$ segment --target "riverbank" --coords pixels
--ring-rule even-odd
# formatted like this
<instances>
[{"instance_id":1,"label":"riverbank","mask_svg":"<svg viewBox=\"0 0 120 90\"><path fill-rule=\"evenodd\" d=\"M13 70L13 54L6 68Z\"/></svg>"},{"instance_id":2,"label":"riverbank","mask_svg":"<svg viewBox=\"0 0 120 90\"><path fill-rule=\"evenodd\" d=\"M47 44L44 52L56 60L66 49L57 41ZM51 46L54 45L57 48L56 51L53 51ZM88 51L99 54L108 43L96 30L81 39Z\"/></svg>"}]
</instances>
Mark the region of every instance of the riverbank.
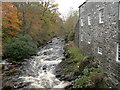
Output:
<instances>
[{"instance_id":1,"label":"riverbank","mask_svg":"<svg viewBox=\"0 0 120 90\"><path fill-rule=\"evenodd\" d=\"M102 72L97 66L94 62L94 58L91 56L92 57L84 56L82 53L79 48L78 48L72 43L67 43L64 49L65 51L64 56L65 54L66 59L64 60L57 66L56 71L56 77L60 79L61 80L69 81L73 83L68 87L67 88L94 88L104 88L103 76Z\"/></svg>"},{"instance_id":2,"label":"riverbank","mask_svg":"<svg viewBox=\"0 0 120 90\"><path fill-rule=\"evenodd\" d=\"M64 39L58 38L54 38L50 41L48 41L47 45L40 47L40 49L38 53L34 56L32 56L28 59L25 59L24 62L20 63L16 62L13 64L8 65L8 69L3 71L2 75L3 77L3 85L4 89L9 90L13 88L15 89L24 88L32 88L30 87L39 88L63 88L67 89L76 88L99 88L104 87L103 76L102 71L100 71L94 61L93 57L84 56L80 50L79 48L75 47L73 43L69 42L65 44L65 43Z\"/></svg>"},{"instance_id":3,"label":"riverbank","mask_svg":"<svg viewBox=\"0 0 120 90\"><path fill-rule=\"evenodd\" d=\"M63 88L70 84L68 81L61 81L55 77L54 72L55 67L64 59L63 51L64 52L63 48L64 46L64 39L58 38L53 38L52 41L49 41L46 46L42 46L37 54L38 55L32 56L28 59L25 59L19 66L18 64L14 65L9 65L7 70L3 71L2 76L3 74L3 88L9 90L13 88L15 89L24 88Z\"/></svg>"},{"instance_id":4,"label":"riverbank","mask_svg":"<svg viewBox=\"0 0 120 90\"><path fill-rule=\"evenodd\" d=\"M24 83L20 78L19 80L19 76L23 75L22 74L21 69L21 65L22 67L25 63L29 62L30 59L32 59L32 56L29 57L25 59L17 60L12 58L2 57L1 61L2 59L1 63L6 62L4 64L0 64L2 66L0 68L2 72L0 74L1 78L0 78L2 82L2 88L0 89L6 90L10 90L14 89L18 88L16 89L22 88L30 84L31 83ZM40 45L38 49L40 49L38 51L45 46L50 43L51 43L51 40L47 41L45 41ZM10 64L5 64L8 63Z\"/></svg>"}]
</instances>

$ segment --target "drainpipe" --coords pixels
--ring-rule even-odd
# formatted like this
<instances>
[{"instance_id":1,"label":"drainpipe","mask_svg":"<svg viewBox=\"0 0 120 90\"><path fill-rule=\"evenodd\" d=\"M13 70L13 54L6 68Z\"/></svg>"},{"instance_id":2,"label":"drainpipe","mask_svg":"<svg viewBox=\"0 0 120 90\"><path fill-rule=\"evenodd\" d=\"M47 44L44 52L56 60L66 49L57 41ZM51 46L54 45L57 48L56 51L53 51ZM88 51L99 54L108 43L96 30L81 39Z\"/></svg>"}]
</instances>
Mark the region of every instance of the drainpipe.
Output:
<instances>
[{"instance_id":1,"label":"drainpipe","mask_svg":"<svg viewBox=\"0 0 120 90\"><path fill-rule=\"evenodd\" d=\"M118 57L119 59L119 53L118 55L119 52L118 51L120 43L120 0L118 3L118 35L117 46L117 50L116 54L117 52L116 57L116 61L119 62Z\"/></svg>"},{"instance_id":2,"label":"drainpipe","mask_svg":"<svg viewBox=\"0 0 120 90\"><path fill-rule=\"evenodd\" d=\"M120 0L118 3L118 20L120 20Z\"/></svg>"},{"instance_id":3,"label":"drainpipe","mask_svg":"<svg viewBox=\"0 0 120 90\"><path fill-rule=\"evenodd\" d=\"M118 3L118 38L117 42L120 43L120 0Z\"/></svg>"}]
</instances>

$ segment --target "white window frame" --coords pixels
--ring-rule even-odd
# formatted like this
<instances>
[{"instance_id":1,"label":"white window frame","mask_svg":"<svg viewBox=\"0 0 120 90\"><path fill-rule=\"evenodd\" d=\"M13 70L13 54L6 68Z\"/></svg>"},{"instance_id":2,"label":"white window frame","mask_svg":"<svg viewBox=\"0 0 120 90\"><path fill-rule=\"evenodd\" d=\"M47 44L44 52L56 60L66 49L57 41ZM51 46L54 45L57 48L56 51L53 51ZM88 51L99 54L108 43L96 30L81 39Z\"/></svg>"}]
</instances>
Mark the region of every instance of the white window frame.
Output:
<instances>
[{"instance_id":1,"label":"white window frame","mask_svg":"<svg viewBox=\"0 0 120 90\"><path fill-rule=\"evenodd\" d=\"M120 43L117 43L117 47L116 54L116 62L119 62L120 63L119 57L120 55L119 56L120 50L119 52L120 47Z\"/></svg>"},{"instance_id":2,"label":"white window frame","mask_svg":"<svg viewBox=\"0 0 120 90\"><path fill-rule=\"evenodd\" d=\"M99 10L99 23L104 23L104 8L100 9Z\"/></svg>"},{"instance_id":3,"label":"white window frame","mask_svg":"<svg viewBox=\"0 0 120 90\"><path fill-rule=\"evenodd\" d=\"M90 18L91 15L89 13L88 18L88 25L91 25L91 16Z\"/></svg>"},{"instance_id":4,"label":"white window frame","mask_svg":"<svg viewBox=\"0 0 120 90\"><path fill-rule=\"evenodd\" d=\"M89 42L88 40L88 44L91 44L90 40Z\"/></svg>"},{"instance_id":5,"label":"white window frame","mask_svg":"<svg viewBox=\"0 0 120 90\"><path fill-rule=\"evenodd\" d=\"M89 34L88 43L89 44L91 44L91 38Z\"/></svg>"},{"instance_id":6,"label":"white window frame","mask_svg":"<svg viewBox=\"0 0 120 90\"><path fill-rule=\"evenodd\" d=\"M83 19L82 17L81 20L81 26L84 26Z\"/></svg>"},{"instance_id":7,"label":"white window frame","mask_svg":"<svg viewBox=\"0 0 120 90\"><path fill-rule=\"evenodd\" d=\"M102 55L102 48L100 47L98 47L98 54Z\"/></svg>"}]
</instances>

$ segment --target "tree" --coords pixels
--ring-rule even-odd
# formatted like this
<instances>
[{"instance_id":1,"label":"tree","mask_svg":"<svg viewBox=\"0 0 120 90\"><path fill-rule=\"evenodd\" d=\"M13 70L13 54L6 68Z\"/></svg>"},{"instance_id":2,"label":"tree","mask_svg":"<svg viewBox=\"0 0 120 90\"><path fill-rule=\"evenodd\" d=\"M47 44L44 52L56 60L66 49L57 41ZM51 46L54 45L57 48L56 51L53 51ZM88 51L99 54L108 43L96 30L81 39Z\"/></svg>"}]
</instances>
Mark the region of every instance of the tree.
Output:
<instances>
[{"instance_id":1,"label":"tree","mask_svg":"<svg viewBox=\"0 0 120 90\"><path fill-rule=\"evenodd\" d=\"M19 18L20 14L18 11L18 9L14 6L12 2L4 2L2 5L2 10L3 18L2 22L3 20L2 27L3 31L3 35L8 35L6 36L10 35L8 36L13 36L17 34L20 30L20 28L21 22Z\"/></svg>"},{"instance_id":2,"label":"tree","mask_svg":"<svg viewBox=\"0 0 120 90\"><path fill-rule=\"evenodd\" d=\"M78 18L78 12L74 10L71 8L68 14L68 18L67 16L65 23L64 21L64 30L65 28L64 32L65 36L67 36L71 38L72 35L73 37L74 29L75 28Z\"/></svg>"},{"instance_id":3,"label":"tree","mask_svg":"<svg viewBox=\"0 0 120 90\"><path fill-rule=\"evenodd\" d=\"M4 56L11 58L13 58L17 60L20 59L20 60L26 58L27 58L31 55L37 54L36 53L38 48L37 47L37 43L34 41L33 40L31 36L27 34L18 34L20 35L16 35L13 39L12 41L11 41L6 44L5 43L5 47L6 47L3 51Z\"/></svg>"},{"instance_id":4,"label":"tree","mask_svg":"<svg viewBox=\"0 0 120 90\"><path fill-rule=\"evenodd\" d=\"M58 22L60 18L59 17L59 12L57 11L58 9L58 4L57 4L51 0L47 1L44 1L40 3L38 2L31 2L25 3L27 2L21 3L15 3L15 4L21 13L22 15L21 14L21 18L23 21L22 30L26 33L30 34L34 39L35 40L39 42L40 43L46 40L49 40L52 36L58 32L58 28L59 26Z\"/></svg>"},{"instance_id":5,"label":"tree","mask_svg":"<svg viewBox=\"0 0 120 90\"><path fill-rule=\"evenodd\" d=\"M41 2L13 2L15 3L9 2L3 3L3 40L6 42L3 42L4 47L3 51L5 51L4 54L5 56L13 58L27 58L23 56L25 55L23 54L28 54L24 56L26 56L33 55L26 51L32 50L33 50L35 49L36 52L36 45L35 47L34 42L33 43L28 43L22 39L22 41L20 38L14 39L17 37L15 36L25 37L20 35L22 33L24 35L28 35L36 42L40 45L45 41L50 40L53 36L57 35L61 35L60 34L63 29L63 24L62 20L59 16L58 8L58 4L57 4L52 0L47 0L49 1L44 1L40 3ZM26 40L28 38L27 36ZM33 45L32 48L31 45ZM20 33L18 33L19 31ZM23 49L24 47L24 51ZM14 50L14 54L13 52ZM33 51L29 51L31 52Z\"/></svg>"}]
</instances>

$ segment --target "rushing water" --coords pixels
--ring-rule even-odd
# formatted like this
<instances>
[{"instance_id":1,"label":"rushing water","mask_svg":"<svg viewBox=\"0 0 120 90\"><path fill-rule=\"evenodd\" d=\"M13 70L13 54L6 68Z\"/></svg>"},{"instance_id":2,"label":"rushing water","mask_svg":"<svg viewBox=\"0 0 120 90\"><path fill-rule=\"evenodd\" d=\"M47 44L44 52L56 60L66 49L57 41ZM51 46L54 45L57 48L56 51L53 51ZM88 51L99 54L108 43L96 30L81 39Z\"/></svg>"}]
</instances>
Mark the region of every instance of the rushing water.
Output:
<instances>
[{"instance_id":1,"label":"rushing water","mask_svg":"<svg viewBox=\"0 0 120 90\"><path fill-rule=\"evenodd\" d=\"M48 42L48 45L45 46L41 48L39 52L38 52L36 56L34 56L29 60L28 60L29 62L24 63L24 64L21 69L23 74L21 77L18 77L24 81L22 82L30 82L29 88L64 88L71 83L63 81L61 81L57 78L55 76L55 67L61 62L63 58L65 58L63 54L64 50L63 51L64 44L64 40L61 38L53 38L51 42Z\"/></svg>"}]
</instances>

